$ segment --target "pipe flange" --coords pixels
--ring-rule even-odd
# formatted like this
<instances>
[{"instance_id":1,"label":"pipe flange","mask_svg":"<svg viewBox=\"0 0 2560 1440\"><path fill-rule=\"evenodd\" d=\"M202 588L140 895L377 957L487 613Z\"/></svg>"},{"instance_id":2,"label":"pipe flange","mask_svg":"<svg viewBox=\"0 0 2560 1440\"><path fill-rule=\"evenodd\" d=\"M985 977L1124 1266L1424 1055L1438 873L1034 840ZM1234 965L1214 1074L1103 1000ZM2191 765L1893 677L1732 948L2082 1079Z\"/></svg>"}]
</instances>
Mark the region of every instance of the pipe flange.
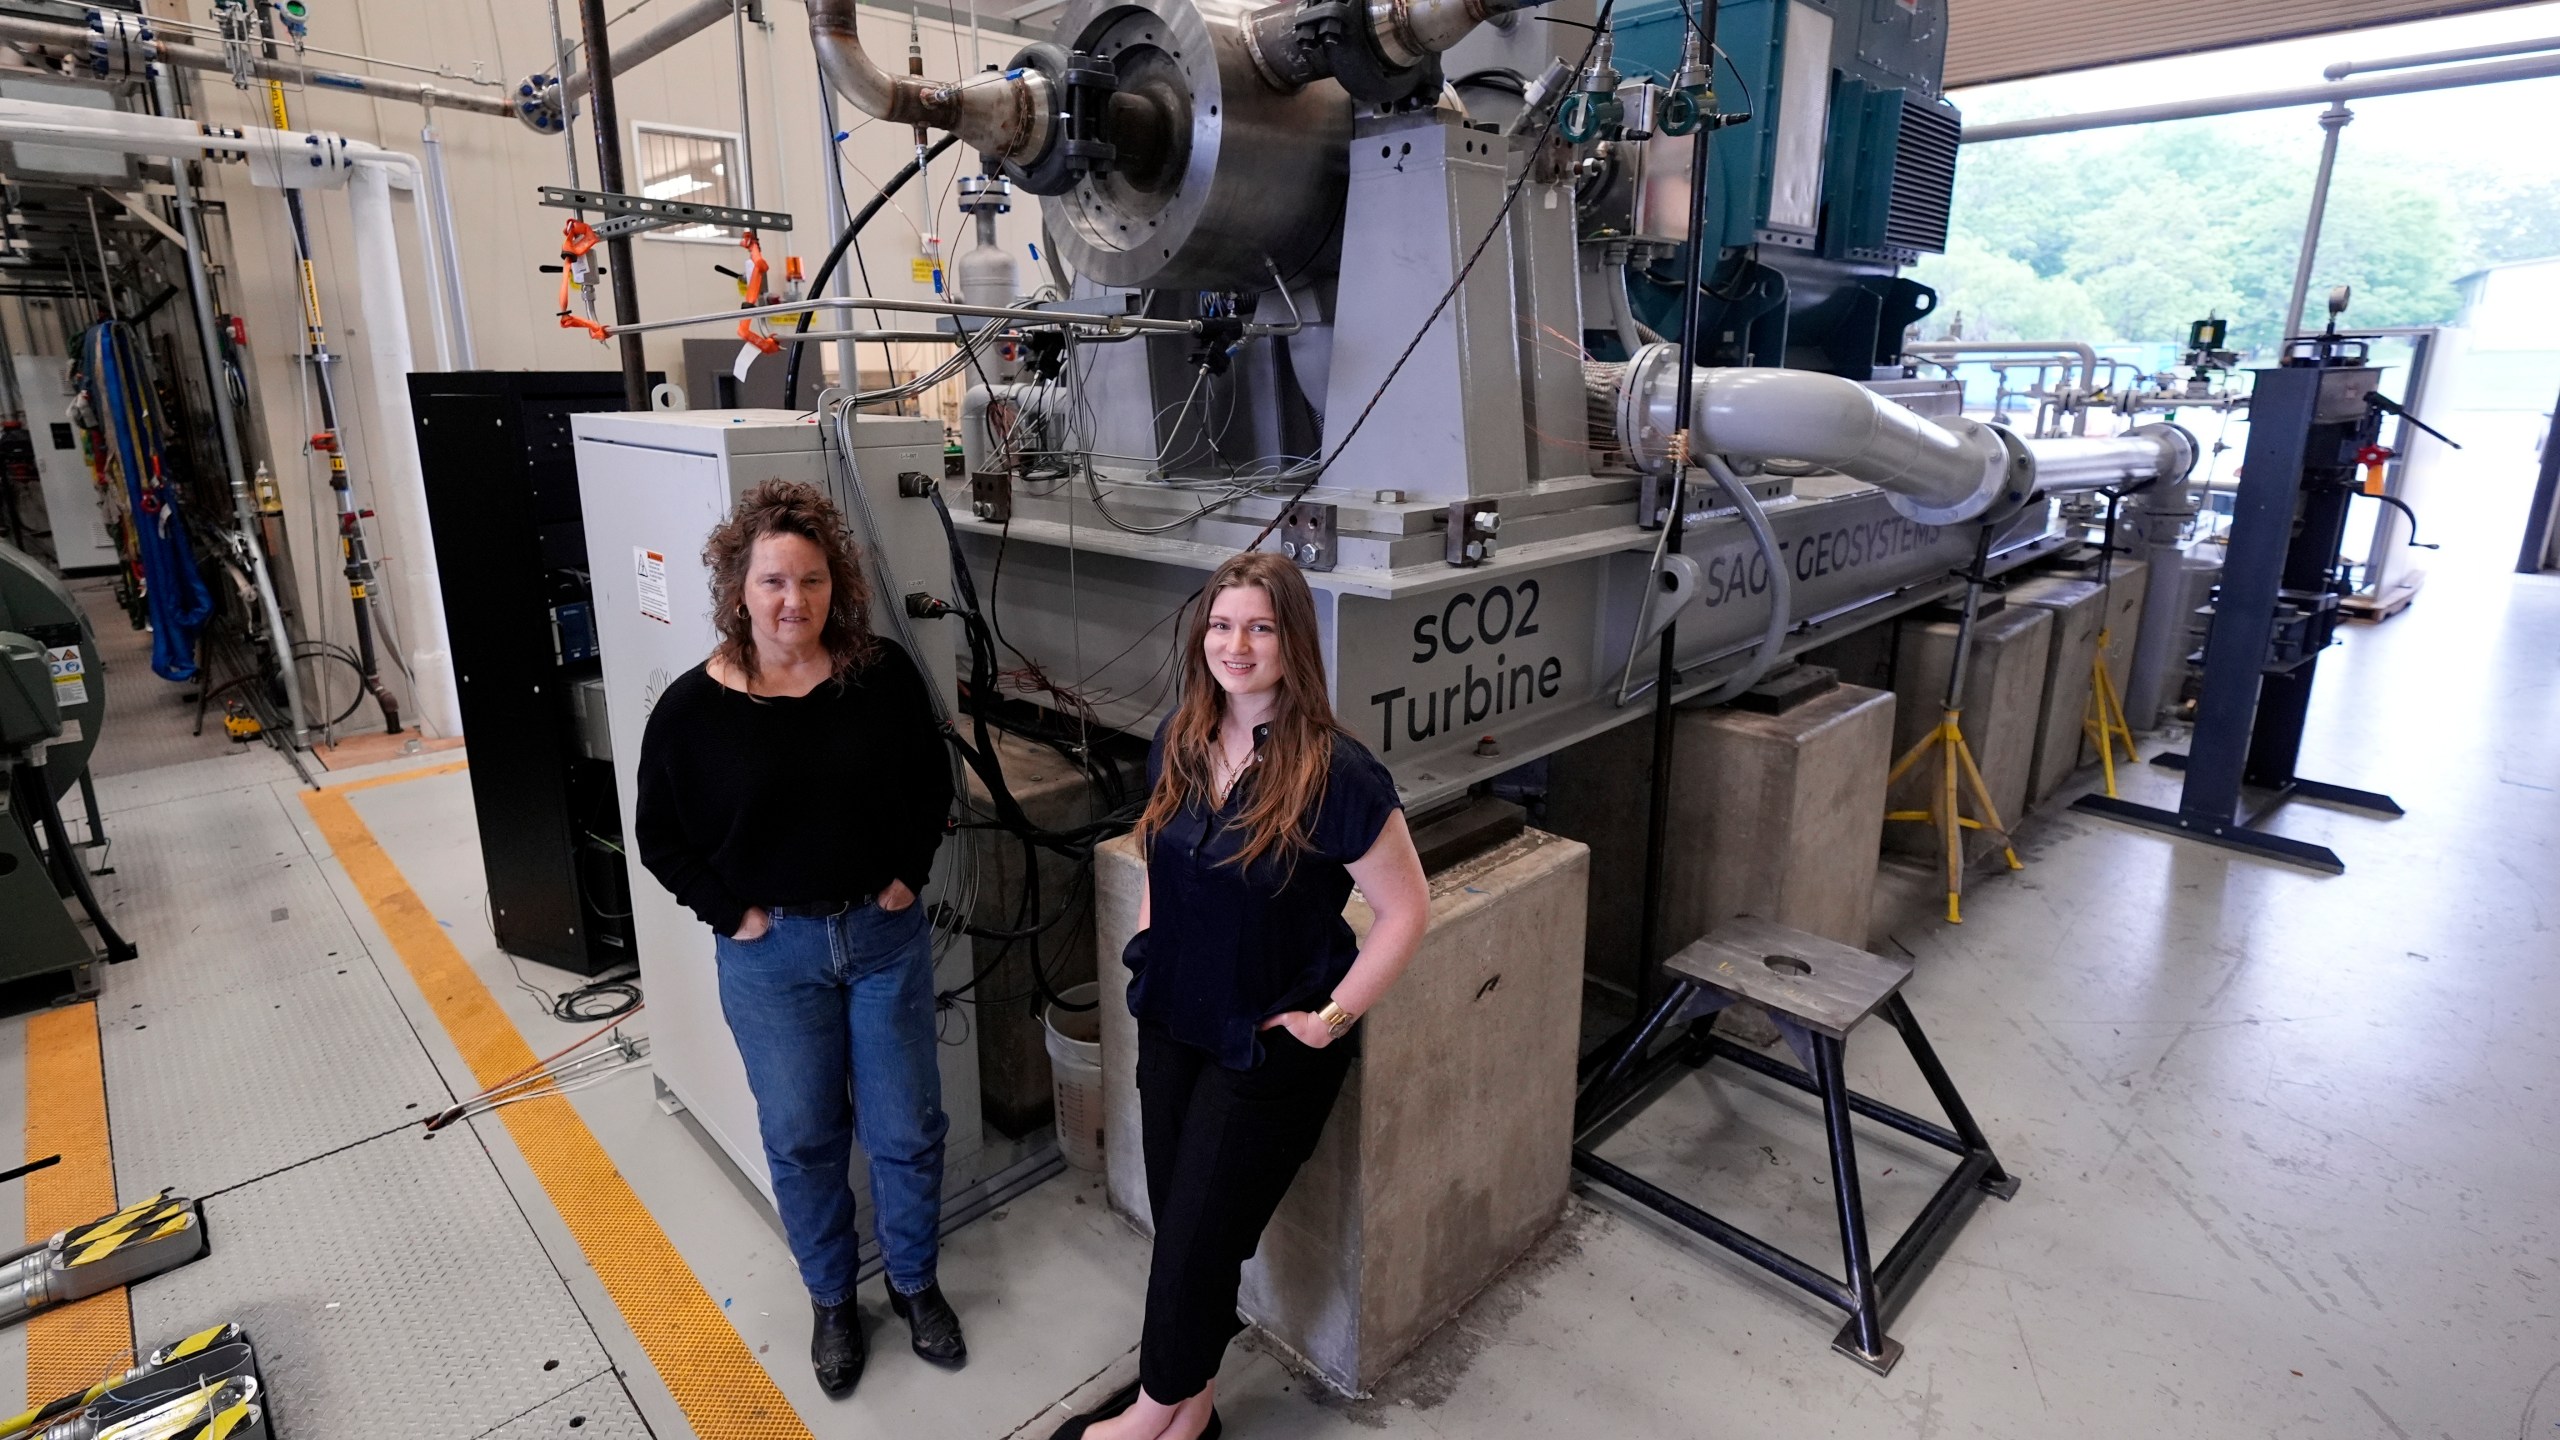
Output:
<instances>
[{"instance_id":1,"label":"pipe flange","mask_svg":"<svg viewBox=\"0 0 2560 1440\"><path fill-rule=\"evenodd\" d=\"M1681 427L1679 417L1668 413L1680 356L1678 346L1665 341L1640 346L1625 366L1620 379L1616 410L1619 447L1630 465L1643 475L1660 477L1673 471L1672 440Z\"/></svg>"},{"instance_id":2,"label":"pipe flange","mask_svg":"<svg viewBox=\"0 0 2560 1440\"><path fill-rule=\"evenodd\" d=\"M1045 42L1026 47L1008 69L1034 71L1045 78L1054 108L1040 151L1028 162L1005 159L1004 174L1029 193L1048 196L1065 194L1087 176L1110 171L1118 157L1117 148L1105 138L1111 97L1118 91L1119 76L1112 60Z\"/></svg>"},{"instance_id":3,"label":"pipe flange","mask_svg":"<svg viewBox=\"0 0 2560 1440\"><path fill-rule=\"evenodd\" d=\"M512 111L520 121L539 134L556 136L564 126L560 83L555 76L536 73L521 81L515 95L509 100Z\"/></svg>"},{"instance_id":4,"label":"pipe flange","mask_svg":"<svg viewBox=\"0 0 2560 1440\"><path fill-rule=\"evenodd\" d=\"M2020 438L2005 426L1962 420L1941 423L1954 430L1983 457L1980 478L1972 492L1953 502L1938 506L1894 490L1886 490L1886 500L1898 514L1917 523L1940 527L1971 523L1994 525L2016 516L2035 498L2033 457Z\"/></svg>"},{"instance_id":5,"label":"pipe flange","mask_svg":"<svg viewBox=\"0 0 2560 1440\"><path fill-rule=\"evenodd\" d=\"M2126 433L2133 437L2153 437L2167 451L2174 447L2184 457L2181 461L2158 472L2151 486L2174 485L2188 477L2201 456L2201 447L2194 434L2182 426L2171 422L2155 422L2137 427Z\"/></svg>"}]
</instances>

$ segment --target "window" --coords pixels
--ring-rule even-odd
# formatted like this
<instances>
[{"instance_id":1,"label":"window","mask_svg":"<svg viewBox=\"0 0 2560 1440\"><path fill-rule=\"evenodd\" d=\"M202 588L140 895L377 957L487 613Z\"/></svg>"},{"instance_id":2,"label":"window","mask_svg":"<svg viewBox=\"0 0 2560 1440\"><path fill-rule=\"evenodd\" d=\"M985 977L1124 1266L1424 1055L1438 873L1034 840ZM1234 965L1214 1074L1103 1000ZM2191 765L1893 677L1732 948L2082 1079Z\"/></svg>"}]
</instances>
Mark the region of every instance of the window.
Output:
<instances>
[{"instance_id":1,"label":"window","mask_svg":"<svg viewBox=\"0 0 2560 1440\"><path fill-rule=\"evenodd\" d=\"M637 192L650 198L732 207L742 206L738 184L739 141L736 134L638 121L632 128ZM720 244L734 244L738 232L728 227L691 223L641 232L649 238Z\"/></svg>"}]
</instances>

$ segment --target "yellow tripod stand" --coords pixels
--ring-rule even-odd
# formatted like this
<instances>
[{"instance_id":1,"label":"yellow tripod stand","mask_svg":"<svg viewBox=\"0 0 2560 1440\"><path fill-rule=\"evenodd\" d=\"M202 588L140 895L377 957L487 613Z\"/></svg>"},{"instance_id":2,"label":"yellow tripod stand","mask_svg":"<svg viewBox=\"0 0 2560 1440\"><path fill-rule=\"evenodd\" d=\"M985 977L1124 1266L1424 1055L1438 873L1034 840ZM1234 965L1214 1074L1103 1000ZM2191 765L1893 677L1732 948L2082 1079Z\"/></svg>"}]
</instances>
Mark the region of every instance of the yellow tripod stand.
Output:
<instances>
[{"instance_id":1,"label":"yellow tripod stand","mask_svg":"<svg viewBox=\"0 0 2560 1440\"><path fill-rule=\"evenodd\" d=\"M1982 830L1999 837L2007 864L2013 870L2024 869L1961 729L1961 695L1987 559L1989 529L1984 528L1973 565L1966 575L1967 585L1940 723L1896 761L1888 777L1889 790L1935 749L1939 752L1939 776L1926 809L1888 811L1886 820L1927 823L1940 833L1947 878L1947 917L1950 923L1961 924L1960 904L1965 866L1964 830ZM1960 775L1980 816L1964 815L1959 797Z\"/></svg>"},{"instance_id":2,"label":"yellow tripod stand","mask_svg":"<svg viewBox=\"0 0 2560 1440\"><path fill-rule=\"evenodd\" d=\"M2105 794L2111 798L2117 797L2115 747L2120 739L2128 766L2139 758L2132 732L2107 664L2111 632L2102 629L2098 637L2090 701L2084 721L2084 735L2088 743L2097 749L2102 764Z\"/></svg>"}]
</instances>

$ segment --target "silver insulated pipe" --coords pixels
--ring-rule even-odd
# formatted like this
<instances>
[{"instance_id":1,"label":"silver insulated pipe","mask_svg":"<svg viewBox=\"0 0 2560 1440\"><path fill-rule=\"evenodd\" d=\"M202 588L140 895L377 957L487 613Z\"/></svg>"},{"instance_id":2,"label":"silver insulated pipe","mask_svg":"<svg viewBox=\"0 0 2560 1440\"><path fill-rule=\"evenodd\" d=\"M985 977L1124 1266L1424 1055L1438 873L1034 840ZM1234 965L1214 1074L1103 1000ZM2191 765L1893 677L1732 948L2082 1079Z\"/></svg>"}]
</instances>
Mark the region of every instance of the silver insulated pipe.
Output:
<instances>
[{"instance_id":1,"label":"silver insulated pipe","mask_svg":"<svg viewBox=\"0 0 2560 1440\"><path fill-rule=\"evenodd\" d=\"M1592 418L1615 432L1602 438L1642 473L1663 474L1673 467L1674 436L1686 428L1690 453L1813 464L1879 487L1900 515L1933 526L2004 519L2047 494L2119 486L2134 488L2186 474L2196 455L2194 441L2174 425L2154 425L2111 439L2024 440L2003 427L1961 418L1930 420L1851 380L1819 372L1759 367L1698 369L1693 376L1691 410L1684 428L1676 412L1678 349L1667 343L1644 346L1625 366L1587 365Z\"/></svg>"}]
</instances>

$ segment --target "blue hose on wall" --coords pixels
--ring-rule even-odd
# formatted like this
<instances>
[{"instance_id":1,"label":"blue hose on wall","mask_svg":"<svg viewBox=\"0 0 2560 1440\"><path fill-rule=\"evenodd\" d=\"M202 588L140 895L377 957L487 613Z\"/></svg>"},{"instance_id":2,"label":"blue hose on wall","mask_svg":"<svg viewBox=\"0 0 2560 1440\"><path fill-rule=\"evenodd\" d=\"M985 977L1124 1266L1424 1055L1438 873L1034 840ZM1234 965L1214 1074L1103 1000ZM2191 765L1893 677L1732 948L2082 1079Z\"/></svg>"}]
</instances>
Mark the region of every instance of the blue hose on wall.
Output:
<instances>
[{"instance_id":1,"label":"blue hose on wall","mask_svg":"<svg viewBox=\"0 0 2560 1440\"><path fill-rule=\"evenodd\" d=\"M176 489L168 483L157 421L151 411L152 397L131 326L117 320L91 326L82 339L82 357L98 421L123 480L131 509L137 555L153 630L152 670L163 678L180 683L197 677L197 635L212 613L212 598L197 568Z\"/></svg>"}]
</instances>

